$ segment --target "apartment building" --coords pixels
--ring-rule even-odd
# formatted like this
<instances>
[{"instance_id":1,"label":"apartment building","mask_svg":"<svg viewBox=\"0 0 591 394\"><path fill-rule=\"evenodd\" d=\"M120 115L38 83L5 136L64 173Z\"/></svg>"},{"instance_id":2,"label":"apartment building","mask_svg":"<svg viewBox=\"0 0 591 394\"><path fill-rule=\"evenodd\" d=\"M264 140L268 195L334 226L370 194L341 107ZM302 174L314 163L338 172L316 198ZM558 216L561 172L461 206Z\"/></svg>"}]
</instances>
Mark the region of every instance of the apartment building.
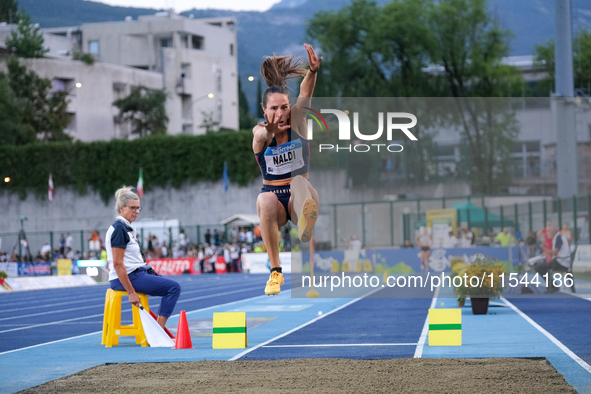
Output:
<instances>
[{"instance_id":1,"label":"apartment building","mask_svg":"<svg viewBox=\"0 0 591 394\"><path fill-rule=\"evenodd\" d=\"M191 19L169 12L161 12L154 15L140 16L136 21L128 17L126 21L84 24L74 33L70 33L80 46L83 52L92 54L99 62L121 65L160 73L162 77L162 86L169 95L166 106L167 112L170 119L168 128L169 134L185 133L190 134L200 134L206 130L200 127L204 113L211 114L220 127L238 129L238 99L237 42L234 18ZM63 34L68 32L49 29L54 34Z\"/></svg>"},{"instance_id":2,"label":"apartment building","mask_svg":"<svg viewBox=\"0 0 591 394\"><path fill-rule=\"evenodd\" d=\"M125 21L83 24L76 26L43 29L44 44L49 50L44 59L27 60L29 67L43 77L51 79L55 90L68 90L70 102L69 109L71 120L68 132L81 141L105 140L130 137L127 125L119 123L116 116L118 110L111 105L115 100L126 96L132 87L141 85L154 89L164 89L167 94L166 111L169 118L168 134L201 134L205 132L202 122L206 118L219 123L218 127L238 129L238 106L237 57L235 19L229 18L194 19L180 16L171 12L160 12L153 15L142 16L135 20L129 17ZM96 61L92 66L71 59L75 51L92 54ZM4 24L0 29L0 54L5 48L4 41L17 26Z\"/></svg>"}]
</instances>

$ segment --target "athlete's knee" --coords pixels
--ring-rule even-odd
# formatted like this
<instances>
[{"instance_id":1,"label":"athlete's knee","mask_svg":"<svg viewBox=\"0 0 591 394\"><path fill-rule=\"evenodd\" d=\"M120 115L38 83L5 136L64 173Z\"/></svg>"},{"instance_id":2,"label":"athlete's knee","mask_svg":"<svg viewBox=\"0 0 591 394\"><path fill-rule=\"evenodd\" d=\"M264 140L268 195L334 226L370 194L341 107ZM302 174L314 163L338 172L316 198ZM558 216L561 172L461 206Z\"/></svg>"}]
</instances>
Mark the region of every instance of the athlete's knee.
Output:
<instances>
[{"instance_id":1,"label":"athlete's knee","mask_svg":"<svg viewBox=\"0 0 591 394\"><path fill-rule=\"evenodd\" d=\"M257 199L257 206L260 213L271 213L276 211L278 198L274 193L260 193Z\"/></svg>"}]
</instances>

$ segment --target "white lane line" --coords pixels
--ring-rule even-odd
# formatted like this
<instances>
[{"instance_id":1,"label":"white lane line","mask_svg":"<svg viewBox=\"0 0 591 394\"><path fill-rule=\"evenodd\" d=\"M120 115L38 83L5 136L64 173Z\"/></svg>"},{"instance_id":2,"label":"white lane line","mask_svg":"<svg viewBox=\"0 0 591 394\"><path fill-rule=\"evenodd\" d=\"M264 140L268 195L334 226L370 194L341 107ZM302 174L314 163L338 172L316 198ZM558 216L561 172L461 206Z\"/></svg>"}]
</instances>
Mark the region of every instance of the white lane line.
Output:
<instances>
[{"instance_id":1,"label":"white lane line","mask_svg":"<svg viewBox=\"0 0 591 394\"><path fill-rule=\"evenodd\" d=\"M591 302L591 295L589 294L583 294L573 293L569 290L561 289L560 292L564 294L570 295L584 300L589 301Z\"/></svg>"},{"instance_id":2,"label":"white lane line","mask_svg":"<svg viewBox=\"0 0 591 394\"><path fill-rule=\"evenodd\" d=\"M506 303L510 307L539 331L549 339L570 357L587 371L591 374L591 366L588 364L578 356L551 334L533 320L504 297L502 298Z\"/></svg>"},{"instance_id":3,"label":"white lane line","mask_svg":"<svg viewBox=\"0 0 591 394\"><path fill-rule=\"evenodd\" d=\"M103 313L97 314L74 318L39 324L6 330L0 331L0 334L3 333L22 330L63 323L63 322L67 322L86 319L103 316L104 310ZM242 292L260 288L260 286L220 293L217 293L205 296L195 297L191 299L181 300L176 303L179 304L185 302L203 299L210 298ZM122 310L122 313L131 311L131 308ZM153 305L150 309L154 308L159 305Z\"/></svg>"},{"instance_id":4,"label":"white lane line","mask_svg":"<svg viewBox=\"0 0 591 394\"><path fill-rule=\"evenodd\" d=\"M370 343L366 344L321 344L299 345L277 345L263 346L263 348L278 348L311 347L353 347L358 346L362 347L373 346L415 346L419 343Z\"/></svg>"},{"instance_id":5,"label":"white lane line","mask_svg":"<svg viewBox=\"0 0 591 394\"><path fill-rule=\"evenodd\" d=\"M229 361L233 361L238 359L247 354L257 349L275 341L292 333L301 329L342 309L360 300L365 298L374 293L382 289L383 288L378 288L374 290L359 298L354 299L329 312L315 318L295 328L277 336L269 340L259 344L247 350L242 352L235 356L229 359Z\"/></svg>"},{"instance_id":6,"label":"white lane line","mask_svg":"<svg viewBox=\"0 0 591 394\"><path fill-rule=\"evenodd\" d=\"M41 308L44 309L61 305L70 304L73 302L69 301L67 302L63 302L51 304L36 305L27 307L4 310L0 309L0 313L4 313L29 309ZM184 292L181 289L181 294L184 296L190 294L201 292L208 292L210 291L229 287L226 285L221 285L213 287L204 289L204 288L193 290L188 291ZM9 306L14 306L20 304L29 304L40 301L34 298L26 301L12 302L8 302ZM100 301L105 299L104 295L99 296L91 298L86 298L82 301ZM63 300L64 296L63 295L57 299ZM245 285L252 285L252 283L245 283ZM45 299L41 301L46 301L50 299ZM74 297L81 295L72 295ZM249 289L253 289L250 286Z\"/></svg>"},{"instance_id":7,"label":"white lane line","mask_svg":"<svg viewBox=\"0 0 591 394\"><path fill-rule=\"evenodd\" d=\"M25 350L38 347L55 343L63 342L64 341L74 339L88 336L101 333L103 331L99 331L91 333L80 335L78 336L66 338L49 342L41 344L34 345L22 348L7 351L0 353L0 355L2 355L18 351Z\"/></svg>"},{"instance_id":8,"label":"white lane line","mask_svg":"<svg viewBox=\"0 0 591 394\"><path fill-rule=\"evenodd\" d=\"M241 300L233 301L228 303L212 306L191 311L186 313L187 315L211 309L224 307L236 304L242 302L250 301L256 299L269 297L266 294L261 296L257 296ZM40 344L22 348L12 350L1 353L0 354L1 355L8 353L24 350L41 346L47 345L72 339L74 339L96 334L102 333L102 331L95 332L78 336L66 338L58 340ZM171 319L179 316L179 314L171 315Z\"/></svg>"},{"instance_id":9,"label":"white lane line","mask_svg":"<svg viewBox=\"0 0 591 394\"><path fill-rule=\"evenodd\" d=\"M428 333L428 314L427 314L417 347L414 354L413 358L421 358L424 347ZM429 309L434 309L436 304L440 289L438 286L436 289Z\"/></svg>"}]
</instances>

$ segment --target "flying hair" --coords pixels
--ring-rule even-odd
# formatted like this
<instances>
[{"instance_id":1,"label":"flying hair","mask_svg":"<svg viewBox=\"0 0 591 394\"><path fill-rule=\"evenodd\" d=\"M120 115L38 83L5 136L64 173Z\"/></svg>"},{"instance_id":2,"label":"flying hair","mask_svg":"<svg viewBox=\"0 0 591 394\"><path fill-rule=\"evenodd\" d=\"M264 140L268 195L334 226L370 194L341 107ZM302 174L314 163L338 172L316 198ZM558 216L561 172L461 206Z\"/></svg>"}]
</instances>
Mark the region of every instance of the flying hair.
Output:
<instances>
[{"instance_id":1,"label":"flying hair","mask_svg":"<svg viewBox=\"0 0 591 394\"><path fill-rule=\"evenodd\" d=\"M268 87L277 86L286 87L288 79L294 79L306 75L307 71L305 67L305 62L303 58L294 59L294 55L284 56L277 56L267 56L261 65L261 73Z\"/></svg>"}]
</instances>

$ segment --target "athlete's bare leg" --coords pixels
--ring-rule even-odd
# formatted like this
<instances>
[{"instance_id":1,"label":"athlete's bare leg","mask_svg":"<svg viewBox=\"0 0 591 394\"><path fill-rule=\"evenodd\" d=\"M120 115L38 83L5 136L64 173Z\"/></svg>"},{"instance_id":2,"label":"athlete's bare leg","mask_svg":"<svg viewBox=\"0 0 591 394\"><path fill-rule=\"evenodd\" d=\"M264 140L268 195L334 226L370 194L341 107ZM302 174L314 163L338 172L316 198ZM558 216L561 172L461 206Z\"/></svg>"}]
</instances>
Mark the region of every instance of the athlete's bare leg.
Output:
<instances>
[{"instance_id":1,"label":"athlete's bare leg","mask_svg":"<svg viewBox=\"0 0 591 394\"><path fill-rule=\"evenodd\" d=\"M318 216L319 196L308 180L301 176L295 176L291 182L291 196L289 206L291 213L291 222L298 226L298 231L300 238L303 242L308 242L310 239L313 227ZM302 213L305 217L304 222L299 224Z\"/></svg>"},{"instance_id":2,"label":"athlete's bare leg","mask_svg":"<svg viewBox=\"0 0 591 394\"><path fill-rule=\"evenodd\" d=\"M279 226L284 226L287 222L287 215L285 209L273 192L260 193L257 199L257 209L260 220L260 225L261 235L267 251L272 269L280 267L279 254Z\"/></svg>"}]
</instances>

